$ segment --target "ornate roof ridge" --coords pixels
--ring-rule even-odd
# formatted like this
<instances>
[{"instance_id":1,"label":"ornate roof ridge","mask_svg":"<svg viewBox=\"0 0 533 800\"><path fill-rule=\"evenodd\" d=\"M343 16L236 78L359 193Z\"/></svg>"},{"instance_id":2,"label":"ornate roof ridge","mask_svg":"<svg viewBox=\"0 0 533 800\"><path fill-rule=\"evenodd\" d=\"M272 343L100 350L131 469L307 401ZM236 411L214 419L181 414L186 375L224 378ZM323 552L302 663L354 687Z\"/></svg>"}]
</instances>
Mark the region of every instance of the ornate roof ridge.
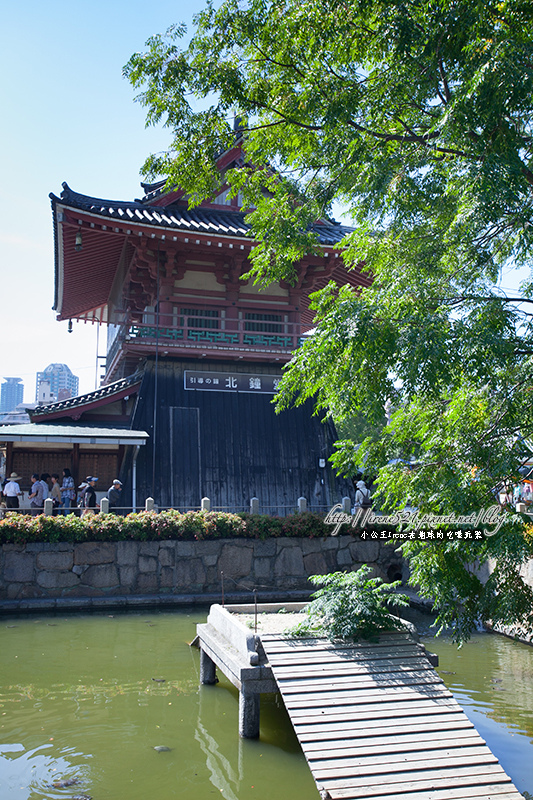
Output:
<instances>
[{"instance_id":1,"label":"ornate roof ridge","mask_svg":"<svg viewBox=\"0 0 533 800\"><path fill-rule=\"evenodd\" d=\"M136 373L114 382L110 383L91 392L44 406L40 406L34 409L29 410L31 418L36 417L42 417L88 404L100 399L111 396L141 382L142 376L142 372L137 371Z\"/></svg>"},{"instance_id":2,"label":"ornate roof ridge","mask_svg":"<svg viewBox=\"0 0 533 800\"><path fill-rule=\"evenodd\" d=\"M200 232L230 236L247 237L251 228L245 221L246 212L229 206L214 204L204 207L200 206L189 209L184 201L178 200L167 206L151 206L140 200L129 201L109 200L82 194L73 190L64 182L60 199L51 192L50 197L55 208L55 203L64 203L68 206L104 217L138 224L186 230L192 232ZM332 219L319 219L309 228L318 234L320 244L333 246L354 229Z\"/></svg>"}]
</instances>

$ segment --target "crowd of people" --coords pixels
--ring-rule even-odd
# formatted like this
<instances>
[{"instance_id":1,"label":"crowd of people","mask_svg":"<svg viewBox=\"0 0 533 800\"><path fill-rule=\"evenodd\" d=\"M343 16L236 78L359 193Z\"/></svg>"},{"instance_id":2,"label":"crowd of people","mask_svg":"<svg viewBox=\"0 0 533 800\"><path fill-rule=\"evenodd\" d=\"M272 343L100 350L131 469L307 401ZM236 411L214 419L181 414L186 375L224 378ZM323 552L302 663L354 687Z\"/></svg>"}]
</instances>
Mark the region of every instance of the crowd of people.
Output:
<instances>
[{"instance_id":1,"label":"crowd of people","mask_svg":"<svg viewBox=\"0 0 533 800\"><path fill-rule=\"evenodd\" d=\"M83 515L93 514L100 508L97 500L96 485L99 477L93 476L87 476L83 482L76 488L76 484L69 468L64 468L61 479L57 473L50 474L46 472L41 474L35 473L31 475L31 484L27 493L27 500L29 504L30 514L35 515L43 513L45 500L51 499L53 504L53 514L64 514L75 513ZM22 508L26 495L19 484L24 479L13 471L1 484L0 501L4 511L16 512L22 509L25 513L28 507ZM109 510L116 513L120 510L120 503L122 484L120 480L114 479L106 494L109 501Z\"/></svg>"}]
</instances>

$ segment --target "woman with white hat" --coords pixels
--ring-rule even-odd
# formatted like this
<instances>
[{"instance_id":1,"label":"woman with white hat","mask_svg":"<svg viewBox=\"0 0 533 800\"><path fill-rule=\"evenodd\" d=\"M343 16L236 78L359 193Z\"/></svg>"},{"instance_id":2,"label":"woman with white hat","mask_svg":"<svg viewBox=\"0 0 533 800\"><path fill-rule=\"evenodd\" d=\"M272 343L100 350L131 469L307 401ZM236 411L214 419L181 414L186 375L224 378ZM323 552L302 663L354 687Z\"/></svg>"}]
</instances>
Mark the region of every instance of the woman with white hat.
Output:
<instances>
[{"instance_id":1,"label":"woman with white hat","mask_svg":"<svg viewBox=\"0 0 533 800\"><path fill-rule=\"evenodd\" d=\"M21 478L16 472L12 472L7 483L5 485L3 491L6 501L6 509L19 509L19 497L23 497L23 493L21 490L18 482Z\"/></svg>"}]
</instances>

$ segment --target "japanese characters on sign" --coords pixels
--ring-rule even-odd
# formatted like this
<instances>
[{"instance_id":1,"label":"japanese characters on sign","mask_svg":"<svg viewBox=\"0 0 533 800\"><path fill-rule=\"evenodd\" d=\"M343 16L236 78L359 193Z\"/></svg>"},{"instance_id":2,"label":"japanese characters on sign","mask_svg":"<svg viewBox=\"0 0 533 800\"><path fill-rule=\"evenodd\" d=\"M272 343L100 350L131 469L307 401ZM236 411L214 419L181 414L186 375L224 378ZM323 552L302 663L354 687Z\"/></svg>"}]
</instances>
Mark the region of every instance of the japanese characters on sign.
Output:
<instances>
[{"instance_id":1,"label":"japanese characters on sign","mask_svg":"<svg viewBox=\"0 0 533 800\"><path fill-rule=\"evenodd\" d=\"M282 376L268 374L246 374L237 372L233 373L185 370L184 375L184 388L187 390L220 391L275 394Z\"/></svg>"}]
</instances>

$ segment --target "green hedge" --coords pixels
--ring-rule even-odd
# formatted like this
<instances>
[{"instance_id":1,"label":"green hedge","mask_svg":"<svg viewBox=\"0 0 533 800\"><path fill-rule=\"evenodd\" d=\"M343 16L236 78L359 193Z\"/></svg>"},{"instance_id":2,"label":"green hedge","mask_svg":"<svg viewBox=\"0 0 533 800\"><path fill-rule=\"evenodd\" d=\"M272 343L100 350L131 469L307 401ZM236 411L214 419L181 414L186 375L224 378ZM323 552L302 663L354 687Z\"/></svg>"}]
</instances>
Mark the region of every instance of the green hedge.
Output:
<instances>
[{"instance_id":1,"label":"green hedge","mask_svg":"<svg viewBox=\"0 0 533 800\"><path fill-rule=\"evenodd\" d=\"M183 513L170 510L157 513L144 511L123 516L108 514L88 516L81 518L73 514L66 516L32 516L15 513L8 514L0 522L0 543L107 541L134 540L199 540L229 538L267 539L273 537L302 537L311 538L328 536L331 532L331 526L326 525L320 515L310 513L296 514L285 517L274 517L266 515L236 514L217 512L191 512Z\"/></svg>"}]
</instances>

